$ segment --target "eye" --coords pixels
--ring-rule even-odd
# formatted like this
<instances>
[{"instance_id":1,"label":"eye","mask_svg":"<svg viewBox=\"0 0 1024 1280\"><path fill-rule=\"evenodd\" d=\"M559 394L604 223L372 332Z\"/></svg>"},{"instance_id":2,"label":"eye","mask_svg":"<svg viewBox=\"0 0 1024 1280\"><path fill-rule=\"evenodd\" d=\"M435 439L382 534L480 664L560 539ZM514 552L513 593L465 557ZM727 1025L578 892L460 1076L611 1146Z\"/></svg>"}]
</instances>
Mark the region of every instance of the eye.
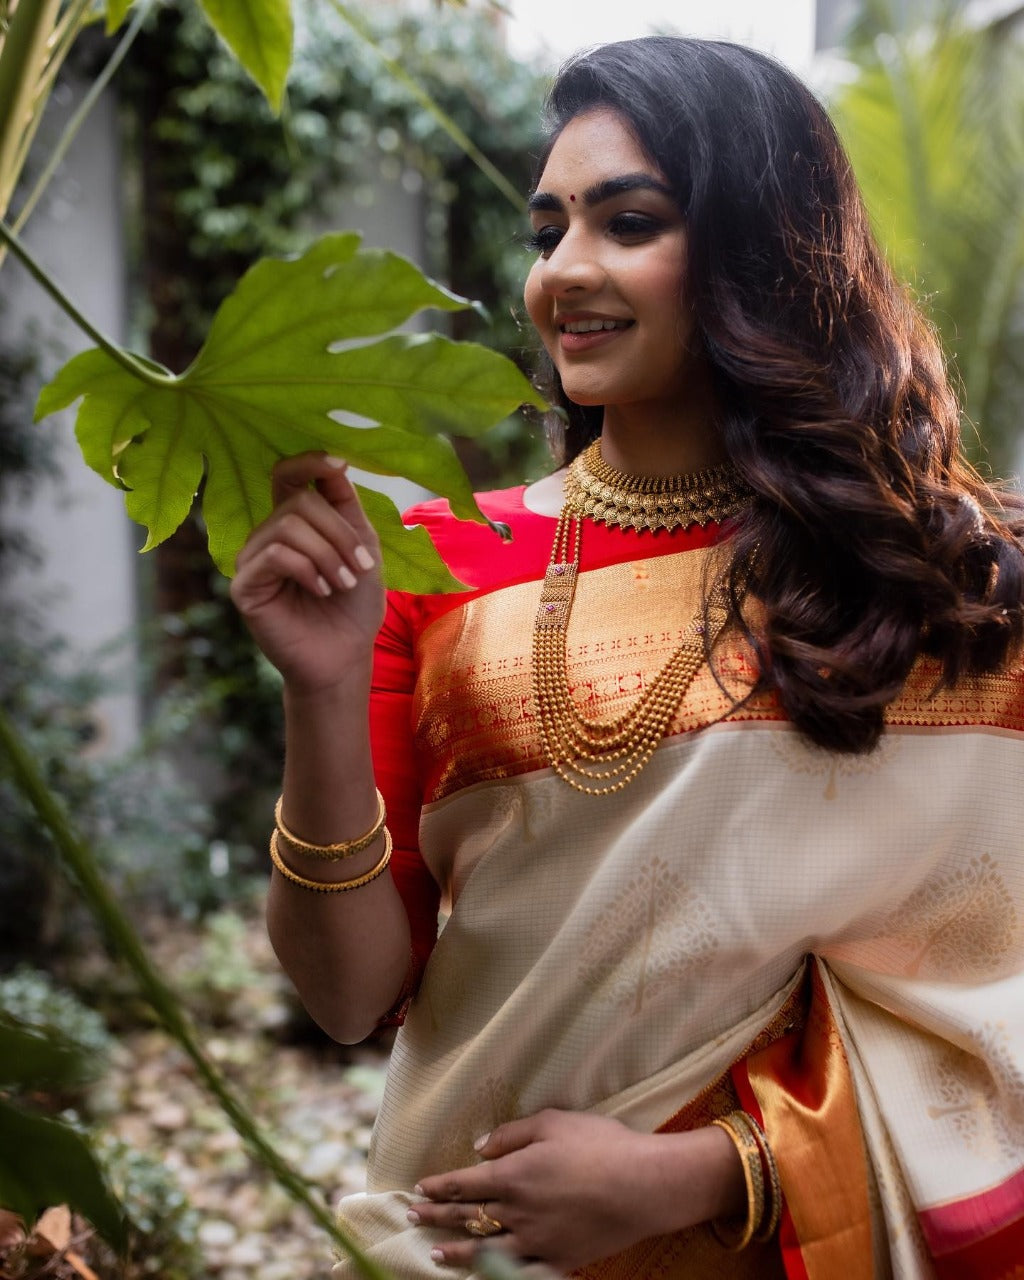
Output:
<instances>
[{"instance_id":1,"label":"eye","mask_svg":"<svg viewBox=\"0 0 1024 1280\"><path fill-rule=\"evenodd\" d=\"M622 212L609 219L608 230L610 234L620 239L639 240L655 236L663 229L664 223L659 219L650 215L634 212Z\"/></svg>"},{"instance_id":2,"label":"eye","mask_svg":"<svg viewBox=\"0 0 1024 1280\"><path fill-rule=\"evenodd\" d=\"M536 229L526 237L527 248L545 258L549 257L560 242L564 233L563 229L553 225L548 225Z\"/></svg>"}]
</instances>

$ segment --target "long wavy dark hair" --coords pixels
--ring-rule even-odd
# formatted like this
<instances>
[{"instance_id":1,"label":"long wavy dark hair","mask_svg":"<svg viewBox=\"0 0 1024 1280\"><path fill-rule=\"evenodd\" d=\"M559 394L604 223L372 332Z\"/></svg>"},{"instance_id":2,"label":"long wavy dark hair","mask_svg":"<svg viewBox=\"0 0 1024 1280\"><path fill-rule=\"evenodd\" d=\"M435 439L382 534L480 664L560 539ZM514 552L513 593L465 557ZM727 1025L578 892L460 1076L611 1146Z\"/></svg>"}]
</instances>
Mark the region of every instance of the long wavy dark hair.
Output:
<instances>
[{"instance_id":1,"label":"long wavy dark hair","mask_svg":"<svg viewBox=\"0 0 1024 1280\"><path fill-rule=\"evenodd\" d=\"M572 117L600 107L615 110L671 185L686 221L688 241L684 288L717 392L722 440L756 498L735 532L727 581L735 619L756 651L761 675L757 689L774 688L794 725L813 742L846 753L870 750L882 734L885 706L899 693L919 653L939 659L942 685L999 668L1019 649L1024 631L1024 498L984 482L960 453L960 413L934 332L891 273L873 237L849 162L825 109L799 81L771 58L731 43L651 36L603 46L573 57L562 69L548 98L549 149ZM548 395L566 411L554 431L558 461L567 462L600 433L602 409L572 404L548 360Z\"/></svg>"}]
</instances>

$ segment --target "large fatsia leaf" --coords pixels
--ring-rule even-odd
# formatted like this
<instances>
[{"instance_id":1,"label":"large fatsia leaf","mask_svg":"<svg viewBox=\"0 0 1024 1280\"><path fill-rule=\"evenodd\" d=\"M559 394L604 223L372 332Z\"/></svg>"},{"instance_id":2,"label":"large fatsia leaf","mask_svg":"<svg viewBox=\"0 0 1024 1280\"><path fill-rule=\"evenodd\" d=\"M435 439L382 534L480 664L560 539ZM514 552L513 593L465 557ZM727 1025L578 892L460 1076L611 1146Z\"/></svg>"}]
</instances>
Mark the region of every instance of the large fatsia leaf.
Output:
<instances>
[{"instance_id":1,"label":"large fatsia leaf","mask_svg":"<svg viewBox=\"0 0 1024 1280\"><path fill-rule=\"evenodd\" d=\"M290 0L200 0L200 4L211 24L226 42L241 64L263 91L273 109L279 111L292 55L293 26Z\"/></svg>"},{"instance_id":2,"label":"large fatsia leaf","mask_svg":"<svg viewBox=\"0 0 1024 1280\"><path fill-rule=\"evenodd\" d=\"M375 474L404 476L449 499L457 517L485 521L446 433L473 435L491 427L523 403L544 403L523 375L509 360L479 345L453 342L435 334L397 334L353 347L352 342L388 332L426 306L452 311L471 305L426 278L412 264L391 252L360 250L357 234L327 235L296 260L263 260L249 271L215 316L207 341L191 367L179 377L141 360L135 373L100 348L74 357L40 393L36 419L81 399L76 431L85 459L106 481L125 489L128 514L148 528L147 550L168 537L186 516L204 475L203 509L213 558L224 573L232 573L236 554L251 529L271 511L270 468L279 457L321 448ZM423 531L404 531L392 505L372 500L370 514L383 541L386 581L409 590L433 591L457 588ZM338 414L354 415L371 426L336 420Z\"/></svg>"},{"instance_id":3,"label":"large fatsia leaf","mask_svg":"<svg viewBox=\"0 0 1024 1280\"><path fill-rule=\"evenodd\" d=\"M108 1242L118 1247L125 1239L125 1225L122 1213L86 1140L64 1123L24 1112L0 1098L0 1204L17 1212L28 1222L33 1222L42 1210L53 1204L68 1204L88 1219Z\"/></svg>"}]
</instances>

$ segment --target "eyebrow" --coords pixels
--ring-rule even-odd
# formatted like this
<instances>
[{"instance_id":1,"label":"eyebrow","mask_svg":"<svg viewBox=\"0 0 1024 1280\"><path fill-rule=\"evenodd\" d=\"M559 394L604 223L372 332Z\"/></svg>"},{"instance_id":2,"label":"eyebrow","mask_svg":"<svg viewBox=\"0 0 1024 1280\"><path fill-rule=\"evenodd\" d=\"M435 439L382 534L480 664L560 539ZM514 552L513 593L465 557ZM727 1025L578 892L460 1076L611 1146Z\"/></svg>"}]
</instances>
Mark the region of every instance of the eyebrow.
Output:
<instances>
[{"instance_id":1,"label":"eyebrow","mask_svg":"<svg viewBox=\"0 0 1024 1280\"><path fill-rule=\"evenodd\" d=\"M583 203L590 208L619 195L640 190L649 190L674 199L674 194L670 188L647 173L638 172L605 179L590 186L582 194ZM564 203L559 197L549 192L537 191L529 198L528 207L531 212L536 211L564 212Z\"/></svg>"}]
</instances>

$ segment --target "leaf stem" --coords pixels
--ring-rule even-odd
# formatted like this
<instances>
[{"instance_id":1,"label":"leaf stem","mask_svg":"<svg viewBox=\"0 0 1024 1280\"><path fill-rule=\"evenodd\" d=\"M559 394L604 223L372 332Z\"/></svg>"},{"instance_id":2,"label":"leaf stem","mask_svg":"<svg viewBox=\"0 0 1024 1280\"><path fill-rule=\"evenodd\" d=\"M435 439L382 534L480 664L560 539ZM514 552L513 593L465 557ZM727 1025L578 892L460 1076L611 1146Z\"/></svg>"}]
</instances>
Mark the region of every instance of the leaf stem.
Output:
<instances>
[{"instance_id":1,"label":"leaf stem","mask_svg":"<svg viewBox=\"0 0 1024 1280\"><path fill-rule=\"evenodd\" d=\"M160 372L147 366L133 355L108 338L83 315L31 254L6 222L0 219L0 238L36 281L79 328L118 364L133 376L151 386L164 388L174 385L177 381L173 374Z\"/></svg>"},{"instance_id":2,"label":"leaf stem","mask_svg":"<svg viewBox=\"0 0 1024 1280\"><path fill-rule=\"evenodd\" d=\"M45 66L48 35L55 23L60 0L22 0L10 16L0 50L0 216L5 215L20 171L19 159L23 140L32 133L38 124L41 107L35 100L38 79Z\"/></svg>"},{"instance_id":3,"label":"leaf stem","mask_svg":"<svg viewBox=\"0 0 1024 1280\"><path fill-rule=\"evenodd\" d=\"M66 154L83 124L120 65L138 34L149 11L149 5L143 4L136 10L132 22L126 30L114 51L63 131L37 181L21 208L12 228L14 234L19 234Z\"/></svg>"},{"instance_id":4,"label":"leaf stem","mask_svg":"<svg viewBox=\"0 0 1024 1280\"><path fill-rule=\"evenodd\" d=\"M458 125L409 74L401 65L386 54L363 23L342 0L330 0L331 5L339 15L382 61L392 77L404 86L436 121L462 151L481 171L518 212L525 213L526 204L521 194L479 149Z\"/></svg>"},{"instance_id":5,"label":"leaf stem","mask_svg":"<svg viewBox=\"0 0 1024 1280\"><path fill-rule=\"evenodd\" d=\"M185 1052L241 1137L292 1198L304 1205L330 1236L352 1259L367 1280L392 1280L387 1274L363 1253L339 1226L327 1207L317 1200L306 1183L279 1154L213 1063L205 1056L189 1018L173 991L166 985L153 966L136 931L105 882L90 851L76 835L57 796L49 790L36 763L4 711L0 707L0 747L6 753L16 785L29 802L53 840L67 870L72 874L112 947L133 972L141 990L164 1027Z\"/></svg>"}]
</instances>

